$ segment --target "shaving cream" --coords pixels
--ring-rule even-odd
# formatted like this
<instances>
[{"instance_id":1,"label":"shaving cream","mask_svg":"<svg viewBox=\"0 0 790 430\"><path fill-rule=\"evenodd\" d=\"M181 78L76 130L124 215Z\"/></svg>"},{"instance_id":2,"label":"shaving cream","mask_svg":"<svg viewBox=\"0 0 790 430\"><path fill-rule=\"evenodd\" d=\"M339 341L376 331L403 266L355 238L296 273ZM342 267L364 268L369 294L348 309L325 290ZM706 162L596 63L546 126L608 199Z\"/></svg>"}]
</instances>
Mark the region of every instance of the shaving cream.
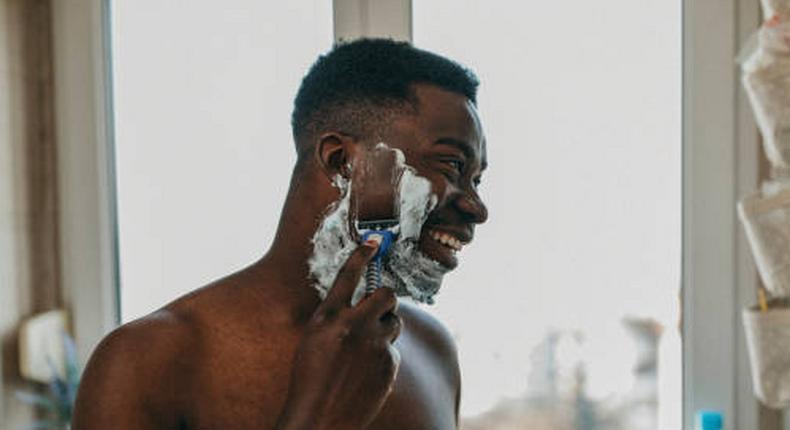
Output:
<instances>
[{"instance_id":1,"label":"shaving cream","mask_svg":"<svg viewBox=\"0 0 790 430\"><path fill-rule=\"evenodd\" d=\"M430 213L436 206L438 199L431 191L431 183L426 178L419 176L414 168L406 164L404 154L396 148L390 148L384 143L379 143L374 149L394 151L398 170L402 171L397 184L397 193L399 213L399 234L388 255L383 262L382 274L383 286L394 289L398 296L408 296L419 302L432 304L441 284L442 278L450 270L431 259L419 249L419 240L422 228ZM353 240L350 228L350 201L353 181L337 175L332 182L340 194L339 199L330 206L312 239L313 253L308 262L311 277L322 299L326 297L339 271L358 244ZM351 302L356 304L364 294L364 279L361 278Z\"/></svg>"}]
</instances>

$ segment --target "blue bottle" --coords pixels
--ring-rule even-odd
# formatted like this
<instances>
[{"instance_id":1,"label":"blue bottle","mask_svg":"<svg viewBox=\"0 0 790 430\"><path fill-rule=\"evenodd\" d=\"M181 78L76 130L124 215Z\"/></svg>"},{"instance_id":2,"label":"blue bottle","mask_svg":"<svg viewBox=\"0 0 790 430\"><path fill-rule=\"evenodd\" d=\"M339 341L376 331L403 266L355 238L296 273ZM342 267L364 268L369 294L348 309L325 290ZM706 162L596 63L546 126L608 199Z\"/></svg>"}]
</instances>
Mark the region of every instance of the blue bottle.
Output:
<instances>
[{"instance_id":1,"label":"blue bottle","mask_svg":"<svg viewBox=\"0 0 790 430\"><path fill-rule=\"evenodd\" d=\"M723 430L723 416L721 412L718 411L702 410L697 412L696 416L697 426L697 430Z\"/></svg>"}]
</instances>

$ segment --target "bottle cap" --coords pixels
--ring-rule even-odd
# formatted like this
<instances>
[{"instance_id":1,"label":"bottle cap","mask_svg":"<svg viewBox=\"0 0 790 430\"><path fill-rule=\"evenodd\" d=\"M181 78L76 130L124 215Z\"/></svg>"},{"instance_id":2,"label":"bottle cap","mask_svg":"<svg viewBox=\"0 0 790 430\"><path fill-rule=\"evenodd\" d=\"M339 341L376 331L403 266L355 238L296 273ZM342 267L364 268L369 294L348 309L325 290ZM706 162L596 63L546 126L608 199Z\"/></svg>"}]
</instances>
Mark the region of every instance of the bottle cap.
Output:
<instances>
[{"instance_id":1,"label":"bottle cap","mask_svg":"<svg viewBox=\"0 0 790 430\"><path fill-rule=\"evenodd\" d=\"M721 430L723 427L723 417L721 411L702 410L697 412L697 421L699 430Z\"/></svg>"}]
</instances>

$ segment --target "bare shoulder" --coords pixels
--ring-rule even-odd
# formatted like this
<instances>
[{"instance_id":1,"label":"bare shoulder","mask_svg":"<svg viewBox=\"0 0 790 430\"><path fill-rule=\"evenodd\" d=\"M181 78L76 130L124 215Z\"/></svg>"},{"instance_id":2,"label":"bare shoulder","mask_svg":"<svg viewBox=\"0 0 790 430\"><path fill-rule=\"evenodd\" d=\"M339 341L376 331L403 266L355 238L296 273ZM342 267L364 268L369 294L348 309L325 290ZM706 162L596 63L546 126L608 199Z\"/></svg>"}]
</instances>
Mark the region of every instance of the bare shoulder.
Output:
<instances>
[{"instance_id":1,"label":"bare shoulder","mask_svg":"<svg viewBox=\"0 0 790 430\"><path fill-rule=\"evenodd\" d=\"M461 375L457 348L454 338L444 324L432 315L415 305L404 301L400 301L398 311L404 323L404 333L416 340L416 344L420 351L414 351L424 357L428 357L428 365L442 373L449 386L454 392L456 425L458 421L461 395Z\"/></svg>"},{"instance_id":2,"label":"bare shoulder","mask_svg":"<svg viewBox=\"0 0 790 430\"><path fill-rule=\"evenodd\" d=\"M173 301L162 308L143 317L120 326L104 337L95 349L86 368L85 379L111 377L115 380L139 381L141 391L147 384L151 377L162 378L166 377L171 383L178 373L189 367L189 362L199 357L198 350L201 345L203 320L210 317L211 304L225 289L222 282L217 283L195 290Z\"/></svg>"},{"instance_id":3,"label":"bare shoulder","mask_svg":"<svg viewBox=\"0 0 790 430\"><path fill-rule=\"evenodd\" d=\"M113 427L117 428L122 421L131 428L175 428L178 424L180 407L177 387L181 385L180 376L187 361L195 338L195 330L190 323L189 319L175 310L166 308L117 328L106 336L95 349L86 367L79 389L74 418L75 430Z\"/></svg>"},{"instance_id":4,"label":"bare shoulder","mask_svg":"<svg viewBox=\"0 0 790 430\"><path fill-rule=\"evenodd\" d=\"M244 272L238 272L182 296L153 313L123 325L108 334L95 349L86 369L86 378L112 376L116 379L140 380L144 384L147 377L166 377L172 380L180 373L189 373L189 364L200 359L200 349L207 338L206 327L215 325L221 317L225 326L234 315L245 315L245 307L252 307L249 290L239 287L250 284Z\"/></svg>"},{"instance_id":5,"label":"bare shoulder","mask_svg":"<svg viewBox=\"0 0 790 430\"><path fill-rule=\"evenodd\" d=\"M164 308L144 317L120 326L104 337L95 350L88 364L88 370L96 366L113 370L115 362L122 362L125 369L138 371L142 371L153 364L160 368L162 364L180 354L189 344L189 339L194 339L195 329L188 315L175 309Z\"/></svg>"},{"instance_id":6,"label":"bare shoulder","mask_svg":"<svg viewBox=\"0 0 790 430\"><path fill-rule=\"evenodd\" d=\"M454 338L444 324L431 314L414 304L402 300L399 302L398 313L404 321L404 328L411 336L415 337L423 348L446 364L454 374L457 372L458 364L458 354L456 344Z\"/></svg>"}]
</instances>

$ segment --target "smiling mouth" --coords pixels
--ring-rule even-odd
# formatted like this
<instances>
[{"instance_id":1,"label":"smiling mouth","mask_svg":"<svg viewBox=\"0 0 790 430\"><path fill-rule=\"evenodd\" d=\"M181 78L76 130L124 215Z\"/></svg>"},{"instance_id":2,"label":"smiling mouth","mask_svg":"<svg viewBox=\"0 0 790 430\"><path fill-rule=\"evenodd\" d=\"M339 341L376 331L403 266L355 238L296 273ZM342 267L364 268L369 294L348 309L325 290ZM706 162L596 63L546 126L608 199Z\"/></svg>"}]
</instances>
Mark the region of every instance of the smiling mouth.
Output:
<instances>
[{"instance_id":1,"label":"smiling mouth","mask_svg":"<svg viewBox=\"0 0 790 430\"><path fill-rule=\"evenodd\" d=\"M428 236L435 241L455 252L461 251L464 246L469 243L463 241L451 233L446 232L438 230L430 229L428 231Z\"/></svg>"}]
</instances>

